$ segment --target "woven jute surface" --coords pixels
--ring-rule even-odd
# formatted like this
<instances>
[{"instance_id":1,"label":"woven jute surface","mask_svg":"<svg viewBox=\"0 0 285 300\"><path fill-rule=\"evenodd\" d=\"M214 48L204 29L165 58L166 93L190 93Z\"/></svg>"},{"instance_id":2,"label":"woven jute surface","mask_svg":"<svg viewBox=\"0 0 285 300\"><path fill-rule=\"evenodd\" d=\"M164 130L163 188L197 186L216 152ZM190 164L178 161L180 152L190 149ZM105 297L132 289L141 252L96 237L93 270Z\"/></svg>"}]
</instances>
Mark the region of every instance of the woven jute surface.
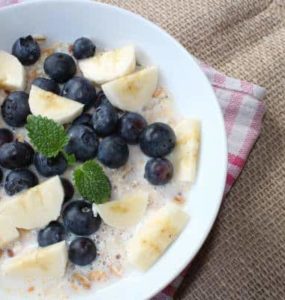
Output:
<instances>
[{"instance_id":1,"label":"woven jute surface","mask_svg":"<svg viewBox=\"0 0 285 300\"><path fill-rule=\"evenodd\" d=\"M254 82L267 88L268 94L266 99L267 111L261 136L252 152L241 176L225 200L214 228L199 254L194 261L189 273L177 294L175 299L224 299L255 299L273 299L280 300L285 299L285 0L103 0L102 2L114 4L138 13L158 24L176 38L193 54L228 75Z\"/></svg>"}]
</instances>

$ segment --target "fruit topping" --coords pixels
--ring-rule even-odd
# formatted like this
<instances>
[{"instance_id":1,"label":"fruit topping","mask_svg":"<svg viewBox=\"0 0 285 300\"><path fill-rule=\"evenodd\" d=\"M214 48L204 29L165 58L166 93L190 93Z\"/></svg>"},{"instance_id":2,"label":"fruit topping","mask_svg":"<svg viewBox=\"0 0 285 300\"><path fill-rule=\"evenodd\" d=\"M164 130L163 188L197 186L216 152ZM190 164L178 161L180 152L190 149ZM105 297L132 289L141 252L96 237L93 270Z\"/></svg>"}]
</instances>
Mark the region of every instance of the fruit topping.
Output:
<instances>
[{"instance_id":1,"label":"fruit topping","mask_svg":"<svg viewBox=\"0 0 285 300\"><path fill-rule=\"evenodd\" d=\"M75 62L71 56L67 54L59 52L52 54L45 59L44 66L44 70L47 75L52 79L59 83L64 83L70 79L75 75L76 71L76 66Z\"/></svg>"},{"instance_id":2,"label":"fruit topping","mask_svg":"<svg viewBox=\"0 0 285 300\"><path fill-rule=\"evenodd\" d=\"M175 146L176 141L176 137L174 132L170 126L164 123L157 122L150 125L146 127L140 136L140 146L142 151L147 155L151 157L162 157L167 155L172 152Z\"/></svg>"},{"instance_id":3,"label":"fruit topping","mask_svg":"<svg viewBox=\"0 0 285 300\"><path fill-rule=\"evenodd\" d=\"M75 200L67 203L63 210L62 214L64 222L65 228L75 234L82 236L87 236L92 234L98 230L100 226L101 222L100 216L94 216L91 203L87 201L83 200Z\"/></svg>"},{"instance_id":4,"label":"fruit topping","mask_svg":"<svg viewBox=\"0 0 285 300\"><path fill-rule=\"evenodd\" d=\"M30 109L28 101L29 95L26 93L21 91L17 91L9 94L5 99L1 107L2 116L5 122L9 125L13 127L20 127L26 124L27 117L30 113Z\"/></svg>"},{"instance_id":5,"label":"fruit topping","mask_svg":"<svg viewBox=\"0 0 285 300\"><path fill-rule=\"evenodd\" d=\"M38 183L38 179L36 175L31 171L27 169L16 169L18 170L13 170L8 173L5 179L4 186L4 188L6 192L9 196L11 196L21 191L32 187L37 185Z\"/></svg>"},{"instance_id":6,"label":"fruit topping","mask_svg":"<svg viewBox=\"0 0 285 300\"><path fill-rule=\"evenodd\" d=\"M40 57L41 52L38 44L36 40L30 35L28 35L28 36L17 39L12 48L12 54L17 57L22 64L26 66L34 64Z\"/></svg>"},{"instance_id":7,"label":"fruit topping","mask_svg":"<svg viewBox=\"0 0 285 300\"><path fill-rule=\"evenodd\" d=\"M99 145L98 152L97 156L99 161L104 165L110 168L115 169L116 169L125 165L128 159L129 155L129 151L128 146L124 139L123 140L120 136L114 135L107 137L102 140Z\"/></svg>"},{"instance_id":8,"label":"fruit topping","mask_svg":"<svg viewBox=\"0 0 285 300\"><path fill-rule=\"evenodd\" d=\"M75 41L72 47L72 51L75 58L78 59L88 58L93 56L95 52L96 48L93 42L89 39L85 37L81 37Z\"/></svg>"},{"instance_id":9,"label":"fruit topping","mask_svg":"<svg viewBox=\"0 0 285 300\"><path fill-rule=\"evenodd\" d=\"M76 159L80 161L85 161L92 158L96 157L99 142L97 136L95 132L91 127L83 125L74 125L69 128L67 134L68 132L69 141L65 148L65 151L70 154L74 154Z\"/></svg>"}]
</instances>

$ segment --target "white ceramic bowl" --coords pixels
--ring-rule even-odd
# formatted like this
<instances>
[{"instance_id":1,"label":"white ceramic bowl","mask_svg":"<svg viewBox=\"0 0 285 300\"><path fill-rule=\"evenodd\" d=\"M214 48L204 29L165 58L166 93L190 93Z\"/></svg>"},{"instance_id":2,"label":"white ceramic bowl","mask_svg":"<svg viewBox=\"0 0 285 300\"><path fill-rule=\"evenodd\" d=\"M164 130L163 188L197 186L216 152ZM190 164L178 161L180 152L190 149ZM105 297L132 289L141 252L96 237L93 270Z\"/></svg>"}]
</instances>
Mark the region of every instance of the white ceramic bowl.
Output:
<instances>
[{"instance_id":1,"label":"white ceramic bowl","mask_svg":"<svg viewBox=\"0 0 285 300\"><path fill-rule=\"evenodd\" d=\"M140 61L157 65L160 71L160 79L174 97L178 108L186 116L191 116L202 120L202 142L198 176L197 180L188 196L186 208L191 217L189 224L180 236L157 263L146 273L134 272L128 277L104 289L90 293L72 297L72 299L97 300L137 300L149 298L157 293L179 274L193 258L204 242L216 218L221 202L224 188L227 162L226 139L223 118L215 96L209 83L192 56L174 39L160 28L141 17L125 10L112 6L82 0L68 1L58 0L36 2L32 1L0 10L0 49L10 50L13 43L18 37L30 34L45 34L50 41L62 41L71 42L82 35L92 37L98 45L110 48L132 43L137 47L138 55ZM13 299L6 295L0 291L0 299Z\"/></svg>"}]
</instances>

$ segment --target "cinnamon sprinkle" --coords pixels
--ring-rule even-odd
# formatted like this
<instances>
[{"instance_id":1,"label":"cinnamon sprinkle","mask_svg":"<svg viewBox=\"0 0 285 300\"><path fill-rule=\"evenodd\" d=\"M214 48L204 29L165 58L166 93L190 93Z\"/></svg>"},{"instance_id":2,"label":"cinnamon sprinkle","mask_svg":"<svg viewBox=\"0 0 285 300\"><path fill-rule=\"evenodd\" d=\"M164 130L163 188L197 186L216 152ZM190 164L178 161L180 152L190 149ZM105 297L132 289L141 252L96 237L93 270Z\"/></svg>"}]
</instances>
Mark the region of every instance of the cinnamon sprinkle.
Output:
<instances>
[{"instance_id":1,"label":"cinnamon sprinkle","mask_svg":"<svg viewBox=\"0 0 285 300\"><path fill-rule=\"evenodd\" d=\"M14 257L14 253L12 249L7 249L7 253L9 257Z\"/></svg>"},{"instance_id":2,"label":"cinnamon sprinkle","mask_svg":"<svg viewBox=\"0 0 285 300\"><path fill-rule=\"evenodd\" d=\"M69 45L68 48L68 52L71 53L73 52L73 45Z\"/></svg>"},{"instance_id":3,"label":"cinnamon sprinkle","mask_svg":"<svg viewBox=\"0 0 285 300\"><path fill-rule=\"evenodd\" d=\"M162 92L163 94L163 89L160 87L158 87L153 94L153 97L158 98L160 95L161 97Z\"/></svg>"},{"instance_id":4,"label":"cinnamon sprinkle","mask_svg":"<svg viewBox=\"0 0 285 300\"><path fill-rule=\"evenodd\" d=\"M38 77L37 71L35 69L31 71L28 73L28 79L29 81L33 81L36 77Z\"/></svg>"},{"instance_id":5,"label":"cinnamon sprinkle","mask_svg":"<svg viewBox=\"0 0 285 300\"><path fill-rule=\"evenodd\" d=\"M28 288L28 292L30 293L34 292L35 288L35 287L32 286Z\"/></svg>"},{"instance_id":6,"label":"cinnamon sprinkle","mask_svg":"<svg viewBox=\"0 0 285 300\"><path fill-rule=\"evenodd\" d=\"M173 200L177 203L179 204L183 204L185 202L185 198L180 194L179 194L175 196Z\"/></svg>"}]
</instances>

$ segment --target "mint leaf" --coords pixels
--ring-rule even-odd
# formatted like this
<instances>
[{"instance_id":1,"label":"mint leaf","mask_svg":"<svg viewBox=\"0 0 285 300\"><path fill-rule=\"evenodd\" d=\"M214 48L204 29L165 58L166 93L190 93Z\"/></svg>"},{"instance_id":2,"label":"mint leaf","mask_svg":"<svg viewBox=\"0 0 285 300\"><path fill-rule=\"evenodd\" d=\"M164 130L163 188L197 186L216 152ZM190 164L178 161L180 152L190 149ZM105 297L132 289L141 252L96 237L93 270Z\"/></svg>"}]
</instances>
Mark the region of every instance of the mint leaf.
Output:
<instances>
[{"instance_id":1,"label":"mint leaf","mask_svg":"<svg viewBox=\"0 0 285 300\"><path fill-rule=\"evenodd\" d=\"M76 187L81 196L86 199L97 204L101 204L106 202L109 200L111 193L111 187L110 182L108 178L105 174L102 168L98 163L93 160L89 160L84 163L75 169L73 173L73 179Z\"/></svg>"},{"instance_id":2,"label":"mint leaf","mask_svg":"<svg viewBox=\"0 0 285 300\"><path fill-rule=\"evenodd\" d=\"M66 151L62 151L62 153L64 156L68 164L68 165L72 165L76 163L76 158L74 154L70 154L65 152Z\"/></svg>"},{"instance_id":3,"label":"mint leaf","mask_svg":"<svg viewBox=\"0 0 285 300\"><path fill-rule=\"evenodd\" d=\"M47 157L55 157L64 147L68 142L68 137L63 126L50 119L46 118L47 117L29 115L27 119L26 130L27 128L29 139L30 137L31 142L38 152L42 154Z\"/></svg>"}]
</instances>

